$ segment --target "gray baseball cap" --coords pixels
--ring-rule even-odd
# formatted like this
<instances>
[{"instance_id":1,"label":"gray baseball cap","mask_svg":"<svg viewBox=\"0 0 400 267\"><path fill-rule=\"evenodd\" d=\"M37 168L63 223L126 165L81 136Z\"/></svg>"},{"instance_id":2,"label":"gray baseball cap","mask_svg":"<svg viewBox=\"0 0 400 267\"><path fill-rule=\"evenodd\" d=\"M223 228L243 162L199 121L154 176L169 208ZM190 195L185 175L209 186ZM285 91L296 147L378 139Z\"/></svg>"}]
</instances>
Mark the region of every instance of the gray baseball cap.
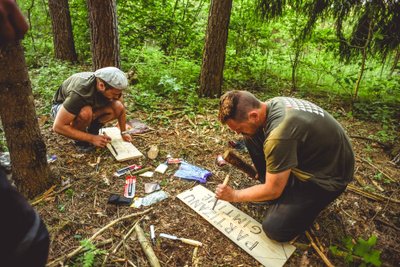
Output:
<instances>
[{"instance_id":1,"label":"gray baseball cap","mask_svg":"<svg viewBox=\"0 0 400 267\"><path fill-rule=\"evenodd\" d=\"M127 89L128 85L128 81L124 72L119 69L115 67L106 67L96 70L94 73L95 77L99 78L114 88L121 90Z\"/></svg>"}]
</instances>

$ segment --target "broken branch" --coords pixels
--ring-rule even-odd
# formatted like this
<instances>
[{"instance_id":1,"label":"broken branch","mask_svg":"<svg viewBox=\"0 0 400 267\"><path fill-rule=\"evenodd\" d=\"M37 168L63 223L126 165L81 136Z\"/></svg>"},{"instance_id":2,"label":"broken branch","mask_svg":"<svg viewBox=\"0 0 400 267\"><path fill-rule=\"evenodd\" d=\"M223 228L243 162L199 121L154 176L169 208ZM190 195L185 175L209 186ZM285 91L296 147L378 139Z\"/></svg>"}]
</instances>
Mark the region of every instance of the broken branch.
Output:
<instances>
[{"instance_id":1,"label":"broken branch","mask_svg":"<svg viewBox=\"0 0 400 267\"><path fill-rule=\"evenodd\" d=\"M101 234L102 233L107 229L119 222L136 216L145 214L152 210L152 208L146 210L145 211L127 215L114 220L102 228L90 237L88 240L91 241ZM46 265L47 267L55 266L61 262L61 263L68 259L72 258L73 257L79 253L84 247L83 246L79 246L78 248L69 253L54 260Z\"/></svg>"},{"instance_id":2,"label":"broken branch","mask_svg":"<svg viewBox=\"0 0 400 267\"><path fill-rule=\"evenodd\" d=\"M349 184L347 187L348 190L358 194L366 197L373 200L381 201L386 200L397 203L400 203L400 201L396 199L391 198L378 194L370 192L367 192L353 185Z\"/></svg>"},{"instance_id":3,"label":"broken branch","mask_svg":"<svg viewBox=\"0 0 400 267\"><path fill-rule=\"evenodd\" d=\"M161 267L161 266L152 248L150 243L145 236L143 230L139 225L140 224L136 224L135 229L136 232L138 236L138 239L143 250L148 260L149 260L150 266L155 267Z\"/></svg>"},{"instance_id":4,"label":"broken branch","mask_svg":"<svg viewBox=\"0 0 400 267\"><path fill-rule=\"evenodd\" d=\"M311 235L307 230L305 233L311 244L314 249L318 254L324 262L328 267L334 267L334 266L323 253L318 247L314 241Z\"/></svg>"},{"instance_id":5,"label":"broken branch","mask_svg":"<svg viewBox=\"0 0 400 267\"><path fill-rule=\"evenodd\" d=\"M386 173L370 162L364 159L357 156L356 155L356 159L368 164L379 172L381 173L391 181L394 182L398 182L393 178L391 177Z\"/></svg>"}]
</instances>

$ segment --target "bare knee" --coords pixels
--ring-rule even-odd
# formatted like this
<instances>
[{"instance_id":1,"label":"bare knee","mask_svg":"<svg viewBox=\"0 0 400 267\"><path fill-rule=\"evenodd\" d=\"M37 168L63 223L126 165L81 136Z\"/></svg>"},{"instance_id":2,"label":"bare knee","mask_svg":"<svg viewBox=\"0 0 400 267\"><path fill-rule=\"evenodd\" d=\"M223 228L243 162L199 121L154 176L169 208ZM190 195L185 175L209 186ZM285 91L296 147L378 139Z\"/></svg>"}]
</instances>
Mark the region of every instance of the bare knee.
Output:
<instances>
[{"instance_id":1,"label":"bare knee","mask_svg":"<svg viewBox=\"0 0 400 267\"><path fill-rule=\"evenodd\" d=\"M84 106L80 111L80 112L77 117L76 120L82 123L90 123L92 121L93 115L92 107L90 106Z\"/></svg>"},{"instance_id":2,"label":"bare knee","mask_svg":"<svg viewBox=\"0 0 400 267\"><path fill-rule=\"evenodd\" d=\"M117 118L125 111L125 107L121 101L117 100L112 102L112 106L111 106L114 112L116 118Z\"/></svg>"}]
</instances>

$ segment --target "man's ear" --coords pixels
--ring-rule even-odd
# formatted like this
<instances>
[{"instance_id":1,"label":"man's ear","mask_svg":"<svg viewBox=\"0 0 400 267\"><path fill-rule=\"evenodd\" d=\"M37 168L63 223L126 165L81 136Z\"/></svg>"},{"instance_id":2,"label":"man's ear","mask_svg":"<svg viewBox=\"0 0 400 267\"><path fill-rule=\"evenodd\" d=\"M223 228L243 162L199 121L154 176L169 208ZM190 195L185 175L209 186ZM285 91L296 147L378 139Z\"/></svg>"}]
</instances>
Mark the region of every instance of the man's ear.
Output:
<instances>
[{"instance_id":1,"label":"man's ear","mask_svg":"<svg viewBox=\"0 0 400 267\"><path fill-rule=\"evenodd\" d=\"M249 121L254 123L258 122L259 116L259 114L257 110L253 110L249 112L248 115L248 119Z\"/></svg>"},{"instance_id":2,"label":"man's ear","mask_svg":"<svg viewBox=\"0 0 400 267\"><path fill-rule=\"evenodd\" d=\"M103 92L103 90L104 92L106 88L105 84L101 79L97 78L96 77L96 82L97 88L98 90Z\"/></svg>"}]
</instances>

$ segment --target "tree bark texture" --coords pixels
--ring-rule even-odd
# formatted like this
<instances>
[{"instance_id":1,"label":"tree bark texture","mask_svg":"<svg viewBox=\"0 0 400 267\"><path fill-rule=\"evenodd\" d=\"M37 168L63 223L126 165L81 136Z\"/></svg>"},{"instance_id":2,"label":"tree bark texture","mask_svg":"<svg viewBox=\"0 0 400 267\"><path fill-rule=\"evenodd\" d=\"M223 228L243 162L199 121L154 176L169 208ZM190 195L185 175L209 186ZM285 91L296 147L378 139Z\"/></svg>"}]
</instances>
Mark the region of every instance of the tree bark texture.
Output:
<instances>
[{"instance_id":1,"label":"tree bark texture","mask_svg":"<svg viewBox=\"0 0 400 267\"><path fill-rule=\"evenodd\" d=\"M199 95L206 97L217 97L221 96L222 89L224 62L225 64L225 55L228 36L228 30L232 5L232 0L212 0L211 2L205 41L205 46L203 52L203 58L200 79Z\"/></svg>"},{"instance_id":2,"label":"tree bark texture","mask_svg":"<svg viewBox=\"0 0 400 267\"><path fill-rule=\"evenodd\" d=\"M55 57L58 59L64 60L72 62L77 62L77 56L74 43L72 28L70 13L68 2L68 0L49 0L48 2L51 19L52 22L53 38Z\"/></svg>"},{"instance_id":3,"label":"tree bark texture","mask_svg":"<svg viewBox=\"0 0 400 267\"><path fill-rule=\"evenodd\" d=\"M0 47L0 116L2 123L9 150L12 167L12 175L18 190L28 198L31 198L45 191L51 184L51 177L47 162L46 147L39 129L34 103L30 81L29 79L22 47L18 41L11 44Z\"/></svg>"},{"instance_id":4,"label":"tree bark texture","mask_svg":"<svg viewBox=\"0 0 400 267\"><path fill-rule=\"evenodd\" d=\"M116 0L87 0L91 37L92 64L93 70L96 70L103 67L112 66L120 68L119 38L118 34L116 8Z\"/></svg>"}]
</instances>

